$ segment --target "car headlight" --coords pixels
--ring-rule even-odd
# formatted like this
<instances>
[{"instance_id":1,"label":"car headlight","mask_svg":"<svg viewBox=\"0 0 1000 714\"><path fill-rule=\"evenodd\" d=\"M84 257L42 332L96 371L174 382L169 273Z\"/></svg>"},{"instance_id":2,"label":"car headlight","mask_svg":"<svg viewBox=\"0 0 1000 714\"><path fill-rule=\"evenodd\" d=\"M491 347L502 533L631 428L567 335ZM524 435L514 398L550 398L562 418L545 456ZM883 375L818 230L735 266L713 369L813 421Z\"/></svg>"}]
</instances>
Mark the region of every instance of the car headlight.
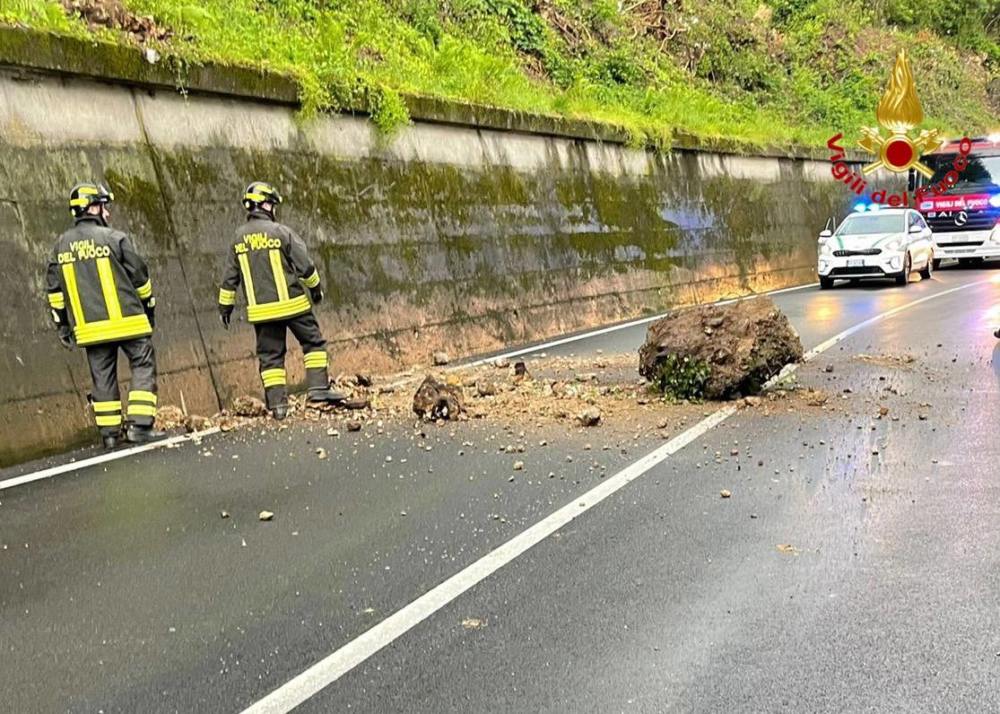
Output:
<instances>
[{"instance_id":1,"label":"car headlight","mask_svg":"<svg viewBox=\"0 0 1000 714\"><path fill-rule=\"evenodd\" d=\"M819 253L822 255L828 255L832 253L832 247L828 242L824 241L819 244Z\"/></svg>"},{"instance_id":2,"label":"car headlight","mask_svg":"<svg viewBox=\"0 0 1000 714\"><path fill-rule=\"evenodd\" d=\"M887 251L892 251L892 252L900 250L902 244L902 240L896 239L885 244L884 249Z\"/></svg>"}]
</instances>

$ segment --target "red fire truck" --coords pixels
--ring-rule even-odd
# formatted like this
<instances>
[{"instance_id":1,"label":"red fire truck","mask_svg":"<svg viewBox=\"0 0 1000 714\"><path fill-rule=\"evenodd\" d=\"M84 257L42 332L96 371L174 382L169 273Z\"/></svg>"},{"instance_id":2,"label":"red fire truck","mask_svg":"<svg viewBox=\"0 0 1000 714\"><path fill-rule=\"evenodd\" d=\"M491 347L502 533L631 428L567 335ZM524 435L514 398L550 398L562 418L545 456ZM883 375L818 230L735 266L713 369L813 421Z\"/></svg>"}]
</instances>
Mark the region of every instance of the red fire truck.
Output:
<instances>
[{"instance_id":1,"label":"red fire truck","mask_svg":"<svg viewBox=\"0 0 1000 714\"><path fill-rule=\"evenodd\" d=\"M941 194L929 193L919 201L917 207L932 230L935 243L934 268L939 267L943 259L957 259L963 266L981 263L987 259L1000 258L1000 147L1000 134L974 139L967 167L960 173L956 183ZM922 161L935 172L929 179L910 169L910 190L918 187L941 185L947 173L953 170L953 163L959 151L959 141L954 141L923 157Z\"/></svg>"}]
</instances>

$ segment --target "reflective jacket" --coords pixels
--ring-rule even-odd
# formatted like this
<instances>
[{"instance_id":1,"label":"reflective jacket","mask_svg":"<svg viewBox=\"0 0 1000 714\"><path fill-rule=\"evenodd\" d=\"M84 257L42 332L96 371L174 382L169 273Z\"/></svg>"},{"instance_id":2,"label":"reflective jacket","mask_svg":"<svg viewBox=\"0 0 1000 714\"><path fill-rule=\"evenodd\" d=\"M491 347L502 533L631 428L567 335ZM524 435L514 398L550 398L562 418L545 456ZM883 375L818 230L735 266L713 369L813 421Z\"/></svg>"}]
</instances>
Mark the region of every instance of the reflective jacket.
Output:
<instances>
[{"instance_id":1,"label":"reflective jacket","mask_svg":"<svg viewBox=\"0 0 1000 714\"><path fill-rule=\"evenodd\" d=\"M152 287L147 267L126 234L108 227L95 218L84 218L58 238L47 265L46 286L48 301L56 324L72 327L77 344L83 346L131 339L152 334L152 328L145 309L153 303Z\"/></svg>"},{"instance_id":2,"label":"reflective jacket","mask_svg":"<svg viewBox=\"0 0 1000 714\"><path fill-rule=\"evenodd\" d=\"M226 257L221 288L218 300L221 306L235 305L236 288L242 284L247 304L248 321L256 323L288 319L308 312L313 308L305 289L317 287L321 280L301 238L289 228L272 220L263 212L253 212L239 229Z\"/></svg>"}]
</instances>

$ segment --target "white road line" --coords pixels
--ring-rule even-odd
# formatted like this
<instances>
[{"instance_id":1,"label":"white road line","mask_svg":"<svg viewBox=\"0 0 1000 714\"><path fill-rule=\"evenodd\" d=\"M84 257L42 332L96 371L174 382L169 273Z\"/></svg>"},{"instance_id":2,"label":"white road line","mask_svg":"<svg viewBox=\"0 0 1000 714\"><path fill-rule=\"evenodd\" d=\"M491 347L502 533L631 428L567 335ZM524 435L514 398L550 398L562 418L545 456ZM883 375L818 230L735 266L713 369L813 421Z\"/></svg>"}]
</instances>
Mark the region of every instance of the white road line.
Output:
<instances>
[{"instance_id":1,"label":"white road line","mask_svg":"<svg viewBox=\"0 0 1000 714\"><path fill-rule=\"evenodd\" d=\"M670 313L668 312L590 331L528 347L519 349L470 362L460 362L449 369L458 369L482 365L503 358L507 359L532 353L538 353L554 347L640 325L660 319ZM717 305L723 305L730 304L739 300L757 298L763 296L770 296L817 286L818 282L761 293L754 293L739 297L722 300L710 304Z\"/></svg>"},{"instance_id":2,"label":"white road line","mask_svg":"<svg viewBox=\"0 0 1000 714\"><path fill-rule=\"evenodd\" d=\"M217 426L202 431L176 436L160 441L102 454L94 457L53 467L39 471L8 479L0 482L0 491L21 485L105 463L138 454L178 444L187 441L217 433L221 430Z\"/></svg>"},{"instance_id":3,"label":"white road line","mask_svg":"<svg viewBox=\"0 0 1000 714\"><path fill-rule=\"evenodd\" d=\"M720 424L738 410L734 405L726 405L692 427L588 491L446 580L244 710L242 714L285 714L304 702L467 591L570 522L641 476L673 454ZM869 326L925 302L991 281L984 280L949 289L894 308L855 325L807 352L803 361L809 361L848 337ZM777 381L794 372L796 366L792 365L771 382Z\"/></svg>"}]
</instances>

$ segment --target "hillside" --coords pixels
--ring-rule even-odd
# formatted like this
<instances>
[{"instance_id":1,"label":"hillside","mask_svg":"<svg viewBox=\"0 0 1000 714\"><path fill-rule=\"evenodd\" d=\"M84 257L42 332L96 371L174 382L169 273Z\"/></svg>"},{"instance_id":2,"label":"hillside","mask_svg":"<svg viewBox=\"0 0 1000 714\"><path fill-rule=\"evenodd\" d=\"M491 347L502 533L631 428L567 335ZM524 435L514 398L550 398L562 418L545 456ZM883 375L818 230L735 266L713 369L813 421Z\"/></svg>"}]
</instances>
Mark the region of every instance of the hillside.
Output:
<instances>
[{"instance_id":1,"label":"hillside","mask_svg":"<svg viewBox=\"0 0 1000 714\"><path fill-rule=\"evenodd\" d=\"M272 68L294 74L299 80L306 113L356 104L363 97L374 109L375 121L388 132L408 119L400 93L424 94L538 113L607 121L625 127L637 144L668 145L674 128L706 137L736 138L759 144L821 144L836 130L852 136L860 125L872 125L876 103L898 48L908 48L928 126L969 133L1000 128L1000 0L970 0L933 4L912 0L701 0L307 0L61 0L0 0L0 22L78 36L90 34L102 41L141 44L186 62L216 62Z\"/></svg>"}]
</instances>

